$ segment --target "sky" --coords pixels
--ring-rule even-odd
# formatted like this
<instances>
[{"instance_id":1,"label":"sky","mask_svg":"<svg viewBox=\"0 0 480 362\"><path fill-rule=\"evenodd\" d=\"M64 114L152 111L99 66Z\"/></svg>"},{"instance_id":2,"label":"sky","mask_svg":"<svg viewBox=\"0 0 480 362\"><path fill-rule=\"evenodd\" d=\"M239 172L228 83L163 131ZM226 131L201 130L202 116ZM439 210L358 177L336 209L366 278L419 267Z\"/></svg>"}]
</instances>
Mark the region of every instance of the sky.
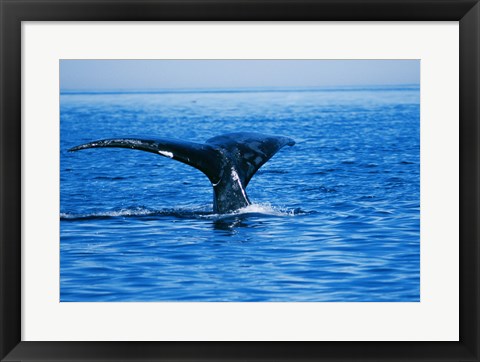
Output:
<instances>
[{"instance_id":1,"label":"sky","mask_svg":"<svg viewBox=\"0 0 480 362\"><path fill-rule=\"evenodd\" d=\"M285 87L306 87L352 86L420 84L420 60L414 60L60 60L60 91L111 91L148 90L207 89Z\"/></svg>"}]
</instances>

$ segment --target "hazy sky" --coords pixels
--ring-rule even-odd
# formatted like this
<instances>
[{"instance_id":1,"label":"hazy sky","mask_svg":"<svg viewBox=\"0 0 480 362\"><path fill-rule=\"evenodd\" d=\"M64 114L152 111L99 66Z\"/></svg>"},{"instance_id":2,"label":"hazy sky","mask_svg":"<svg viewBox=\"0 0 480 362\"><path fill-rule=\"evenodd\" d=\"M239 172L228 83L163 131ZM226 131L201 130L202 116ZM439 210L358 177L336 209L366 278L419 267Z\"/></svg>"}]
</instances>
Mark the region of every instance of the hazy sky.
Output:
<instances>
[{"instance_id":1,"label":"hazy sky","mask_svg":"<svg viewBox=\"0 0 480 362\"><path fill-rule=\"evenodd\" d=\"M387 85L420 84L420 60L414 60L60 60L60 90L144 90L208 88L283 87L309 87L361 85Z\"/></svg>"}]
</instances>

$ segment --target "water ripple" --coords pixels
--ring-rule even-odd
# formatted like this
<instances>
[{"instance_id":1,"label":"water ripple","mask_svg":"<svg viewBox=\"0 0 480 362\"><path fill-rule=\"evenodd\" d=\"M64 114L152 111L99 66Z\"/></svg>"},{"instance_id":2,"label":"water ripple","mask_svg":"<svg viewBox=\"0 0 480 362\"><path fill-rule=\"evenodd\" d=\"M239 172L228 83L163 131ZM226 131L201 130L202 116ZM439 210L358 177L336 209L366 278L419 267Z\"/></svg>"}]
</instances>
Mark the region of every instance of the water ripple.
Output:
<instances>
[{"instance_id":1,"label":"water ripple","mask_svg":"<svg viewBox=\"0 0 480 362\"><path fill-rule=\"evenodd\" d=\"M369 302L418 302L420 298L420 226L419 89L399 88L309 92L109 94L74 94L61 96L61 208L60 221L61 301L116 301ZM149 134L201 142L219 133L244 130L290 136L296 140L296 146L278 152L252 179L246 191L254 204L226 216L212 213L212 190L209 180L200 172L180 163L150 154L119 149L89 150L73 154L65 151L70 147L95 139L127 134Z\"/></svg>"}]
</instances>

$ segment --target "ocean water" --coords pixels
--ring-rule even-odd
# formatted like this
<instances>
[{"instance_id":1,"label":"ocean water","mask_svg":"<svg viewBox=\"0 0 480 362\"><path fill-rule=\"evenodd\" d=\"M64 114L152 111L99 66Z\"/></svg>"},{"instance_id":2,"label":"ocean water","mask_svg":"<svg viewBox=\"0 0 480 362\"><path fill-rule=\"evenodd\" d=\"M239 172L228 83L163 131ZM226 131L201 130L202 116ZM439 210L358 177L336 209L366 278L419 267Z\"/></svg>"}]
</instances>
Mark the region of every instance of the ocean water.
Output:
<instances>
[{"instance_id":1,"label":"ocean water","mask_svg":"<svg viewBox=\"0 0 480 362\"><path fill-rule=\"evenodd\" d=\"M62 302L166 301L193 302L419 302L420 295L420 94L417 86L241 91L230 90L146 93L67 93L61 95L60 252L60 298ZM246 190L253 205L228 215L217 215L212 212L213 191L207 177L194 168L167 158L136 150L101 148L69 153L68 148L96 139L141 135L163 138L174 138L201 143L218 134L245 131L288 136L296 141L295 146L283 148L256 173Z\"/></svg>"}]
</instances>

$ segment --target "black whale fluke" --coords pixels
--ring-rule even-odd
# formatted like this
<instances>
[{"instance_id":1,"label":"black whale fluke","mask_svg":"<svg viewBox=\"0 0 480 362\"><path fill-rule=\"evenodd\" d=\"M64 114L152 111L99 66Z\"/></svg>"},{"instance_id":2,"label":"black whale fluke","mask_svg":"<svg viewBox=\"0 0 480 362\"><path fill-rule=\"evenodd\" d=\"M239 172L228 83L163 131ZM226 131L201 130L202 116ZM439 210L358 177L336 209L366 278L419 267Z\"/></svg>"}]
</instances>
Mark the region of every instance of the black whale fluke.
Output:
<instances>
[{"instance_id":1,"label":"black whale fluke","mask_svg":"<svg viewBox=\"0 0 480 362\"><path fill-rule=\"evenodd\" d=\"M244 207L250 204L245 190L251 178L261 166L265 163L278 151L286 145L293 146L295 141L287 137L264 135L265 134L240 132L226 134L214 137L201 144L172 139L156 139L148 137L136 138L116 138L94 141L71 148L70 152L91 148L110 147L135 149L153 153L176 160L196 168L203 172L209 179L214 189L214 213L228 213Z\"/></svg>"}]
</instances>

